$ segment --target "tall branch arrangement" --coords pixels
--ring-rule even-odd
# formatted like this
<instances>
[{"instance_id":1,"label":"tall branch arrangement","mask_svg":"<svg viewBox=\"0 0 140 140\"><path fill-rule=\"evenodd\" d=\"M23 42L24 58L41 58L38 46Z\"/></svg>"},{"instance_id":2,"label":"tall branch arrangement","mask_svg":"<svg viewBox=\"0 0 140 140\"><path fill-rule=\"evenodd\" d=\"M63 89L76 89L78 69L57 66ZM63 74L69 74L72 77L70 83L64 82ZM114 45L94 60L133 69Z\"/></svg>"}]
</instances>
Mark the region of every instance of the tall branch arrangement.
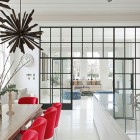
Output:
<instances>
[{"instance_id":1,"label":"tall branch arrangement","mask_svg":"<svg viewBox=\"0 0 140 140\"><path fill-rule=\"evenodd\" d=\"M22 57L21 58L19 62L15 68L13 72L10 76L6 83L5 84L6 77L7 79L8 73L9 73L11 68L13 67L14 61L14 59L12 62L7 70L6 71L6 66L9 58L10 56L10 54L9 54L5 62L3 70L1 75L0 76L0 89L5 89L9 84L11 80L15 75L15 73L16 75L18 71L30 61L27 61L27 62L23 64L21 63ZM0 95L4 93L0 92Z\"/></svg>"}]
</instances>

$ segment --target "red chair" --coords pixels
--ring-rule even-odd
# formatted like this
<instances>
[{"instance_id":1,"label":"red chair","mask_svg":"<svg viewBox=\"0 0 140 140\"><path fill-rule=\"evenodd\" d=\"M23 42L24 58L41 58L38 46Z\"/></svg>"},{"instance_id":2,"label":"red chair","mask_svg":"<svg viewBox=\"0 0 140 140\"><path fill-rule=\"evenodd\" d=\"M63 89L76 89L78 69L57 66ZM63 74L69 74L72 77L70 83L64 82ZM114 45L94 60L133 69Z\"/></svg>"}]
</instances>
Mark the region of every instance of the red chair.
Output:
<instances>
[{"instance_id":1,"label":"red chair","mask_svg":"<svg viewBox=\"0 0 140 140\"><path fill-rule=\"evenodd\" d=\"M57 109L57 112L55 124L55 128L58 126L61 112L62 107L62 103L57 103L59 102L55 103L51 106L54 107Z\"/></svg>"},{"instance_id":2,"label":"red chair","mask_svg":"<svg viewBox=\"0 0 140 140\"><path fill-rule=\"evenodd\" d=\"M44 137L47 124L48 121L43 117L38 117L33 123L29 129L27 130L21 130L21 132L20 133L24 135L24 133L28 131L29 130L34 130L38 132L38 140L44 140Z\"/></svg>"},{"instance_id":3,"label":"red chair","mask_svg":"<svg viewBox=\"0 0 140 140\"><path fill-rule=\"evenodd\" d=\"M38 104L38 98L36 97L23 97L18 100L18 104Z\"/></svg>"},{"instance_id":4,"label":"red chair","mask_svg":"<svg viewBox=\"0 0 140 140\"><path fill-rule=\"evenodd\" d=\"M45 134L44 139L48 139L53 137L54 133L55 122L56 118L57 110L55 107L52 107L48 108L45 112L45 113L43 117L46 119L47 119L47 124Z\"/></svg>"},{"instance_id":5,"label":"red chair","mask_svg":"<svg viewBox=\"0 0 140 140\"><path fill-rule=\"evenodd\" d=\"M23 135L21 138L21 140L38 140L38 135L37 131L33 130L27 130Z\"/></svg>"}]
</instances>

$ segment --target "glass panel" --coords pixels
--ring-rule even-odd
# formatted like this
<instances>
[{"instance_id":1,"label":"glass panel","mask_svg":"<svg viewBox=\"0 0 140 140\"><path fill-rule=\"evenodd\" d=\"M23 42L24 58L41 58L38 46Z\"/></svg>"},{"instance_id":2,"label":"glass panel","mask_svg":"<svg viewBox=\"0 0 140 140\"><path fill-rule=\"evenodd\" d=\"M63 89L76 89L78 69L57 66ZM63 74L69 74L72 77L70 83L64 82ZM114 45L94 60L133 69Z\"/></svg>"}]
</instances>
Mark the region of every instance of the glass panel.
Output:
<instances>
[{"instance_id":1,"label":"glass panel","mask_svg":"<svg viewBox=\"0 0 140 140\"><path fill-rule=\"evenodd\" d=\"M72 50L73 52L73 57L78 57L82 56L82 43L73 43L73 47L72 45L73 49Z\"/></svg>"},{"instance_id":2,"label":"glass panel","mask_svg":"<svg viewBox=\"0 0 140 140\"><path fill-rule=\"evenodd\" d=\"M115 42L124 42L124 28L115 28Z\"/></svg>"},{"instance_id":3,"label":"glass panel","mask_svg":"<svg viewBox=\"0 0 140 140\"><path fill-rule=\"evenodd\" d=\"M117 58L124 57L124 43L115 43L115 57Z\"/></svg>"},{"instance_id":4,"label":"glass panel","mask_svg":"<svg viewBox=\"0 0 140 140\"><path fill-rule=\"evenodd\" d=\"M128 89L133 89L133 87L131 86L133 86L131 82L133 82L133 78L132 80L131 77L133 75L129 74L125 74L125 88Z\"/></svg>"},{"instance_id":5,"label":"glass panel","mask_svg":"<svg viewBox=\"0 0 140 140\"><path fill-rule=\"evenodd\" d=\"M60 57L60 43L51 43L51 57Z\"/></svg>"},{"instance_id":6,"label":"glass panel","mask_svg":"<svg viewBox=\"0 0 140 140\"><path fill-rule=\"evenodd\" d=\"M103 57L103 44L101 43L93 43L93 57L95 57L94 54L94 52L99 52L99 56L102 57Z\"/></svg>"},{"instance_id":7,"label":"glass panel","mask_svg":"<svg viewBox=\"0 0 140 140\"><path fill-rule=\"evenodd\" d=\"M52 79L51 77L52 84L52 88L60 88L60 74L52 74Z\"/></svg>"},{"instance_id":8,"label":"glass panel","mask_svg":"<svg viewBox=\"0 0 140 140\"><path fill-rule=\"evenodd\" d=\"M125 43L125 57L135 57L135 43Z\"/></svg>"},{"instance_id":9,"label":"glass panel","mask_svg":"<svg viewBox=\"0 0 140 140\"><path fill-rule=\"evenodd\" d=\"M44 103L45 104L50 103L50 89L40 89L40 103Z\"/></svg>"},{"instance_id":10,"label":"glass panel","mask_svg":"<svg viewBox=\"0 0 140 140\"><path fill-rule=\"evenodd\" d=\"M125 33L125 41L128 42L135 42L135 28L126 28Z\"/></svg>"},{"instance_id":11,"label":"glass panel","mask_svg":"<svg viewBox=\"0 0 140 140\"><path fill-rule=\"evenodd\" d=\"M53 60L53 73L60 73L60 60Z\"/></svg>"},{"instance_id":12,"label":"glass panel","mask_svg":"<svg viewBox=\"0 0 140 140\"><path fill-rule=\"evenodd\" d=\"M73 35L72 41L75 42L82 42L82 28L75 28L71 29L74 31L72 31L73 33L72 37Z\"/></svg>"},{"instance_id":13,"label":"glass panel","mask_svg":"<svg viewBox=\"0 0 140 140\"><path fill-rule=\"evenodd\" d=\"M41 51L41 57L44 57L42 55L44 51L44 53L48 56L45 57L50 57L50 43L41 43L41 49L42 47L43 51L42 53Z\"/></svg>"},{"instance_id":14,"label":"glass panel","mask_svg":"<svg viewBox=\"0 0 140 140\"><path fill-rule=\"evenodd\" d=\"M51 28L51 42L60 42L60 28Z\"/></svg>"},{"instance_id":15,"label":"glass panel","mask_svg":"<svg viewBox=\"0 0 140 140\"><path fill-rule=\"evenodd\" d=\"M115 74L115 89L117 89L117 90L114 91L118 92L118 89L125 89L124 88L124 82L123 84L124 80L124 74Z\"/></svg>"},{"instance_id":16,"label":"glass panel","mask_svg":"<svg viewBox=\"0 0 140 140\"><path fill-rule=\"evenodd\" d=\"M62 42L71 42L71 28L62 28Z\"/></svg>"},{"instance_id":17,"label":"glass panel","mask_svg":"<svg viewBox=\"0 0 140 140\"><path fill-rule=\"evenodd\" d=\"M92 54L92 43L83 43L83 57L90 57L88 56L87 56L87 52L91 52ZM92 57L92 56L91 55L91 57Z\"/></svg>"},{"instance_id":18,"label":"glass panel","mask_svg":"<svg viewBox=\"0 0 140 140\"><path fill-rule=\"evenodd\" d=\"M92 42L92 28L83 28L83 42Z\"/></svg>"},{"instance_id":19,"label":"glass panel","mask_svg":"<svg viewBox=\"0 0 140 140\"><path fill-rule=\"evenodd\" d=\"M41 59L41 61L40 65L41 65L40 69L40 73L49 73L50 71L50 59L44 58L45 59Z\"/></svg>"},{"instance_id":20,"label":"glass panel","mask_svg":"<svg viewBox=\"0 0 140 140\"><path fill-rule=\"evenodd\" d=\"M52 89L52 91L53 99L52 97L53 103L60 102L60 89Z\"/></svg>"},{"instance_id":21,"label":"glass panel","mask_svg":"<svg viewBox=\"0 0 140 140\"><path fill-rule=\"evenodd\" d=\"M136 57L140 58L140 43L136 43Z\"/></svg>"},{"instance_id":22,"label":"glass panel","mask_svg":"<svg viewBox=\"0 0 140 140\"><path fill-rule=\"evenodd\" d=\"M133 71L131 71L135 68L131 67L134 65L132 65L133 61L131 60L125 60L125 73L133 73Z\"/></svg>"},{"instance_id":23,"label":"glass panel","mask_svg":"<svg viewBox=\"0 0 140 140\"><path fill-rule=\"evenodd\" d=\"M140 73L140 59L136 59L136 73Z\"/></svg>"},{"instance_id":24,"label":"glass panel","mask_svg":"<svg viewBox=\"0 0 140 140\"><path fill-rule=\"evenodd\" d=\"M62 93L61 97L62 99L62 103L71 103L71 90L69 89L62 89Z\"/></svg>"},{"instance_id":25,"label":"glass panel","mask_svg":"<svg viewBox=\"0 0 140 140\"><path fill-rule=\"evenodd\" d=\"M136 42L140 42L140 28L136 28Z\"/></svg>"},{"instance_id":26,"label":"glass panel","mask_svg":"<svg viewBox=\"0 0 140 140\"><path fill-rule=\"evenodd\" d=\"M65 88L71 88L71 74L63 74L63 78L62 81L63 79L63 83L62 87Z\"/></svg>"},{"instance_id":27,"label":"glass panel","mask_svg":"<svg viewBox=\"0 0 140 140\"><path fill-rule=\"evenodd\" d=\"M104 43L104 57L109 57L108 54L108 52L112 52L113 55L113 43ZM113 56L112 55L112 57L113 57Z\"/></svg>"},{"instance_id":28,"label":"glass panel","mask_svg":"<svg viewBox=\"0 0 140 140\"><path fill-rule=\"evenodd\" d=\"M140 74L136 74L136 89L140 89Z\"/></svg>"},{"instance_id":29,"label":"glass panel","mask_svg":"<svg viewBox=\"0 0 140 140\"><path fill-rule=\"evenodd\" d=\"M93 42L103 42L103 28L94 28L93 31Z\"/></svg>"},{"instance_id":30,"label":"glass panel","mask_svg":"<svg viewBox=\"0 0 140 140\"><path fill-rule=\"evenodd\" d=\"M50 88L50 82L51 82L50 78L50 74L40 74L41 80L40 87L43 88Z\"/></svg>"},{"instance_id":31,"label":"glass panel","mask_svg":"<svg viewBox=\"0 0 140 140\"><path fill-rule=\"evenodd\" d=\"M124 112L125 114L124 109L124 98L125 100L124 95L125 94L124 90L117 90L117 92L115 94L115 119L117 117L122 118L125 116Z\"/></svg>"},{"instance_id":32,"label":"glass panel","mask_svg":"<svg viewBox=\"0 0 140 140\"><path fill-rule=\"evenodd\" d=\"M41 42L50 42L50 28L41 28L41 32L42 30L43 32L41 36Z\"/></svg>"},{"instance_id":33,"label":"glass panel","mask_svg":"<svg viewBox=\"0 0 140 140\"><path fill-rule=\"evenodd\" d=\"M125 99L126 105L126 117L129 118L133 118L134 117L134 113L133 110L134 112L132 101L132 97L134 97L134 94L132 90L127 90L125 91L125 95L126 101Z\"/></svg>"},{"instance_id":34,"label":"glass panel","mask_svg":"<svg viewBox=\"0 0 140 140\"><path fill-rule=\"evenodd\" d=\"M69 43L62 43L62 57L71 57L71 44Z\"/></svg>"},{"instance_id":35,"label":"glass panel","mask_svg":"<svg viewBox=\"0 0 140 140\"><path fill-rule=\"evenodd\" d=\"M71 73L71 60L69 59L65 59L67 60L63 60L63 68L62 66L63 71L61 72L66 73Z\"/></svg>"},{"instance_id":36,"label":"glass panel","mask_svg":"<svg viewBox=\"0 0 140 140\"><path fill-rule=\"evenodd\" d=\"M104 42L113 42L113 28L104 28Z\"/></svg>"},{"instance_id":37,"label":"glass panel","mask_svg":"<svg viewBox=\"0 0 140 140\"><path fill-rule=\"evenodd\" d=\"M124 73L124 60L115 60L115 73Z\"/></svg>"}]
</instances>

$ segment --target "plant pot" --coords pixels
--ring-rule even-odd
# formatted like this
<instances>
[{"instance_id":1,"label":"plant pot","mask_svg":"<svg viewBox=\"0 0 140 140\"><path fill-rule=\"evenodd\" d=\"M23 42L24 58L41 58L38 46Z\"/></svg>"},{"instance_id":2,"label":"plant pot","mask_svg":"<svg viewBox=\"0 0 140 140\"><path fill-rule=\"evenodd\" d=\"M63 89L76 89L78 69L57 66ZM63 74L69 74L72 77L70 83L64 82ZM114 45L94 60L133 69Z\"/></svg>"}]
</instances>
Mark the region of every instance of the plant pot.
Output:
<instances>
[{"instance_id":1,"label":"plant pot","mask_svg":"<svg viewBox=\"0 0 140 140\"><path fill-rule=\"evenodd\" d=\"M13 115L14 113L12 110L12 94L13 93L9 92L9 98L8 105L9 111L5 114L9 115Z\"/></svg>"}]
</instances>

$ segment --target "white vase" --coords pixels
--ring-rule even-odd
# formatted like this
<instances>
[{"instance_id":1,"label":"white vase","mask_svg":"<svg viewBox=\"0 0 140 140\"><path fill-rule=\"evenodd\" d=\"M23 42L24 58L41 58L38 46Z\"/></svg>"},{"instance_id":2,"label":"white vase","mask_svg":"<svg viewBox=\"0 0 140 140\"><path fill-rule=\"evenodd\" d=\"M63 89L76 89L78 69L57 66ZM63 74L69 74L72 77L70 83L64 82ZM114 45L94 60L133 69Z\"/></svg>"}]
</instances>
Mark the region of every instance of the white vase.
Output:
<instances>
[{"instance_id":1,"label":"white vase","mask_svg":"<svg viewBox=\"0 0 140 140\"><path fill-rule=\"evenodd\" d=\"M5 114L9 115L13 115L14 113L12 110L12 94L13 93L9 92L9 98L8 105L9 111Z\"/></svg>"}]
</instances>

